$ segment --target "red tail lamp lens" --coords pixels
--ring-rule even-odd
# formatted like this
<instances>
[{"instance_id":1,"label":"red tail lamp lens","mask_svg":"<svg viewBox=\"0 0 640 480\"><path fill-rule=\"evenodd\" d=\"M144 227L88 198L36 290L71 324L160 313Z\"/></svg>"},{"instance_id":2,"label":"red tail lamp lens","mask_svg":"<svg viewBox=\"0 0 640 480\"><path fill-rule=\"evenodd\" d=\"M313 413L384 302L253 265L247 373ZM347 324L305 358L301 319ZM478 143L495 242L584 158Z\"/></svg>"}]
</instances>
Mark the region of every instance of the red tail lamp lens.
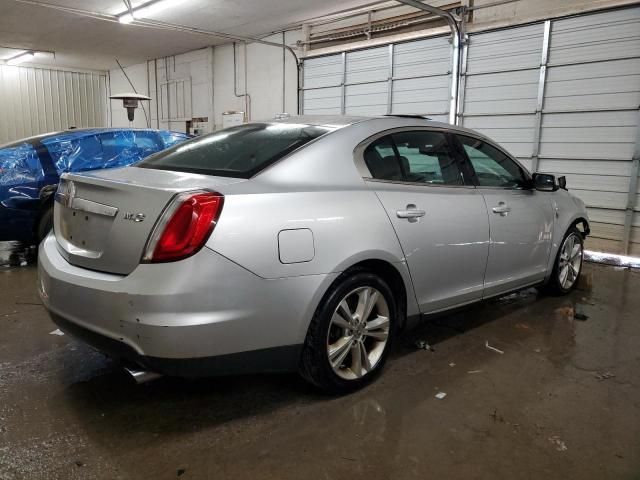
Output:
<instances>
[{"instance_id":1,"label":"red tail lamp lens","mask_svg":"<svg viewBox=\"0 0 640 480\"><path fill-rule=\"evenodd\" d=\"M222 195L216 193L204 192L177 198L177 208L171 208L167 213L171 216L154 245L149 245L154 249L149 262L165 262L179 260L192 255L202 248L213 230L222 210L224 199Z\"/></svg>"}]
</instances>

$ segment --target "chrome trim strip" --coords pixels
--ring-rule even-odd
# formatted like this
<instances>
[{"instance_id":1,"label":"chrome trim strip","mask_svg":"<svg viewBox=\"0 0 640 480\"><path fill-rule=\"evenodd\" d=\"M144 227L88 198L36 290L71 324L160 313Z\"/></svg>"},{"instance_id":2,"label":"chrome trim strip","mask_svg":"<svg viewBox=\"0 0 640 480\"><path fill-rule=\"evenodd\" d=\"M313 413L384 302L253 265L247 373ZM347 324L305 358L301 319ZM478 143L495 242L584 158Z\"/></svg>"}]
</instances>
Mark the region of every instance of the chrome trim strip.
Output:
<instances>
[{"instance_id":1,"label":"chrome trim strip","mask_svg":"<svg viewBox=\"0 0 640 480\"><path fill-rule=\"evenodd\" d=\"M80 198L73 198L70 205L68 205L69 194L58 192L55 195L55 201L61 204L69 207L75 210L98 214L110 217L116 217L119 208Z\"/></svg>"},{"instance_id":2,"label":"chrome trim strip","mask_svg":"<svg viewBox=\"0 0 640 480\"><path fill-rule=\"evenodd\" d=\"M111 217L115 217L118 211L118 208L111 206L88 200L80 198L74 198L72 202L71 208L77 210L88 212Z\"/></svg>"}]
</instances>

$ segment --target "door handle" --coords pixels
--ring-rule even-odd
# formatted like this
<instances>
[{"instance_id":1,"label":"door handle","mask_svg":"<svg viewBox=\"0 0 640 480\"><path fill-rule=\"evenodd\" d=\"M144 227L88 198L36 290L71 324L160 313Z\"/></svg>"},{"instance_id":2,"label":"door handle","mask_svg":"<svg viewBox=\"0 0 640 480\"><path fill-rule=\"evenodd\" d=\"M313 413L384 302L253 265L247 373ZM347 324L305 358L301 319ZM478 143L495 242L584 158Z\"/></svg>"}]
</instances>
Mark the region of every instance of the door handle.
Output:
<instances>
[{"instance_id":1,"label":"door handle","mask_svg":"<svg viewBox=\"0 0 640 480\"><path fill-rule=\"evenodd\" d=\"M499 202L498 205L492 208L493 213L499 214L502 216L507 216L511 209L505 202Z\"/></svg>"},{"instance_id":2,"label":"door handle","mask_svg":"<svg viewBox=\"0 0 640 480\"><path fill-rule=\"evenodd\" d=\"M409 204L406 206L406 210L397 210L396 214L398 218L406 218L410 221L416 221L421 217L425 216L426 212L424 210L420 210L415 207L417 206L413 204Z\"/></svg>"}]
</instances>

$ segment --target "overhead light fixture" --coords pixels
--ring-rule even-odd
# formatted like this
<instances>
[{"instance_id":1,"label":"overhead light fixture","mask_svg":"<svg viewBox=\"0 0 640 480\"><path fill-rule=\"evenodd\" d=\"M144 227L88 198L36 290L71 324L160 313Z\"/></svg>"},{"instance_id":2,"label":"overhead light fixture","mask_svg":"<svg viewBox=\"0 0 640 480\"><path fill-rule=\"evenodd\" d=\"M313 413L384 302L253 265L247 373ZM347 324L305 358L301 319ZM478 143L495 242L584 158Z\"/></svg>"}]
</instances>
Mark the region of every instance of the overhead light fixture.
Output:
<instances>
[{"instance_id":1,"label":"overhead light fixture","mask_svg":"<svg viewBox=\"0 0 640 480\"><path fill-rule=\"evenodd\" d=\"M129 24L138 18L147 18L152 15L171 7L174 7L185 2L185 0L152 0L154 1L147 2L139 6L134 8L130 11L126 11L117 15L118 21L123 24Z\"/></svg>"},{"instance_id":2,"label":"overhead light fixture","mask_svg":"<svg viewBox=\"0 0 640 480\"><path fill-rule=\"evenodd\" d=\"M118 16L118 21L123 24L129 24L133 22L134 20L134 16L130 13L125 13L125 14Z\"/></svg>"},{"instance_id":3,"label":"overhead light fixture","mask_svg":"<svg viewBox=\"0 0 640 480\"><path fill-rule=\"evenodd\" d=\"M26 52L15 56L6 60L6 64L9 65L15 65L20 64L24 62L29 61L33 59L35 55L34 52Z\"/></svg>"}]
</instances>

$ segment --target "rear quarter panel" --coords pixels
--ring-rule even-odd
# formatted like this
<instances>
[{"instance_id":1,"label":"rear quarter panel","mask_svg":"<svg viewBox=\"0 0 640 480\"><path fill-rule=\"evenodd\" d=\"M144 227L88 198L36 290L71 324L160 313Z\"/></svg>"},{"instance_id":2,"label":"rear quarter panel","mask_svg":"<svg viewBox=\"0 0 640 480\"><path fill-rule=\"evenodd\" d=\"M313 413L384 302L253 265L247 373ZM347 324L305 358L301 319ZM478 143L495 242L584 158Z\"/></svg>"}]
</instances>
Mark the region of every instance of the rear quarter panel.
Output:
<instances>
[{"instance_id":1,"label":"rear quarter panel","mask_svg":"<svg viewBox=\"0 0 640 480\"><path fill-rule=\"evenodd\" d=\"M221 217L207 245L214 250L263 278L277 278L294 276L323 274L342 271L354 264L367 259L378 259L397 264L404 262L403 254L394 231L374 192L363 188L349 191L301 191L227 195ZM310 261L282 264L279 254L278 235L282 230L308 229L312 232L314 255Z\"/></svg>"},{"instance_id":2,"label":"rear quarter panel","mask_svg":"<svg viewBox=\"0 0 640 480\"><path fill-rule=\"evenodd\" d=\"M224 187L225 203L219 222L208 242L207 246L261 277L269 279L311 275L336 274L364 260L383 260L393 265L402 276L407 293L407 314L412 315L418 312L413 286L402 250L393 227L375 192L367 187L354 162L354 148L372 135L390 126L388 120L371 120L341 128L311 143L304 148L276 163L249 181ZM314 255L310 261L285 264L280 261L278 241L278 233L291 229L308 229L312 231ZM330 283L320 286L323 294Z\"/></svg>"}]
</instances>

